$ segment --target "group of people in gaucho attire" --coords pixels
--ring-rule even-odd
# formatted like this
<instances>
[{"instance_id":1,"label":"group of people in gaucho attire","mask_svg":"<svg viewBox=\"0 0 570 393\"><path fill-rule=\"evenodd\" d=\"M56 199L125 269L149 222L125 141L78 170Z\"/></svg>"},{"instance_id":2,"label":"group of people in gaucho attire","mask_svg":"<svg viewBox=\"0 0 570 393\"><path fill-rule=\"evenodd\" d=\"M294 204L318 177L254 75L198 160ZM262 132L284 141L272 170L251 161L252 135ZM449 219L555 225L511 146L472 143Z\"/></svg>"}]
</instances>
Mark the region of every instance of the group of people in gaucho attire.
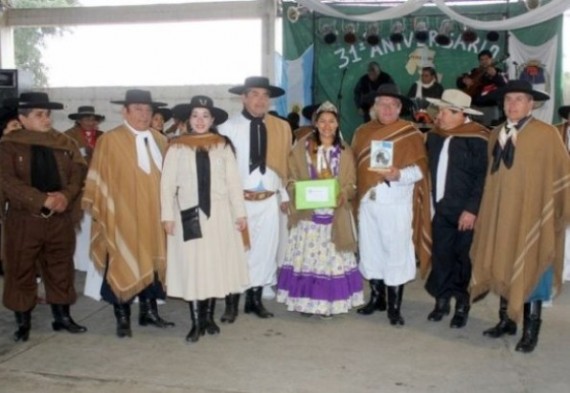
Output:
<instances>
[{"instance_id":1,"label":"group of people in gaucho attire","mask_svg":"<svg viewBox=\"0 0 570 393\"><path fill-rule=\"evenodd\" d=\"M75 302L73 259L78 203L91 216L90 257L99 279L98 296L113 305L117 337L131 337L131 303L139 298L139 325L166 328L175 325L158 314L158 301L168 295L187 301L192 325L185 340L196 343L205 333L217 334L221 331L214 319L216 299L225 298L224 324L237 321L241 294L245 292L244 311L263 319L274 317L261 301L264 288L277 284L277 301L305 316L318 315L326 319L356 307L362 316L386 310L390 325L403 326L402 304L405 284L415 278L417 264L436 303L427 320L438 322L451 312L452 298L456 303L449 327L462 329L467 323L472 302L492 291L500 295L499 323L483 333L494 338L516 333L518 320L523 319L523 334L515 349L531 353L537 344L541 321L542 301L550 299L552 286L561 287L565 228L570 219L570 157L557 129L532 117L534 103L549 98L524 81L511 81L490 96L503 104L507 121L490 132L469 117L480 113L471 107L471 97L456 89L445 90L440 99L428 99L439 109L435 129L425 136L410 122L399 118L409 101L392 82L384 84L371 94L371 119L356 130L351 146L342 139L339 112L330 101L312 108L312 127L293 134L287 122L268 114L270 100L285 93L263 77L250 77L228 91L241 97L244 109L230 117L207 96L198 95L176 110L187 130L169 141L156 129L164 126L152 116L169 116L161 102L153 101L148 90L127 90L124 100L111 101L122 106L123 124L100 136L95 125L105 119L90 107L80 107L74 116L81 130L60 134L51 128L50 111L62 108L43 93L22 93L16 106L22 128L4 136L0 144L0 184L8 207L6 216L4 305L15 312L17 328L13 339L25 341L29 338L32 311L36 303L36 265L40 267L54 318L53 329L82 334L86 329L71 318L69 306ZM298 181L337 179L339 190L334 207L303 210L294 199ZM380 141L391 143L392 164L380 169L372 165L373 143ZM282 260L277 261L283 213L289 216L289 233ZM364 305L363 277L370 283L370 300ZM81 126L81 114L95 117L96 124ZM75 132L84 145L72 141ZM568 127L560 129L567 138Z\"/></svg>"}]
</instances>

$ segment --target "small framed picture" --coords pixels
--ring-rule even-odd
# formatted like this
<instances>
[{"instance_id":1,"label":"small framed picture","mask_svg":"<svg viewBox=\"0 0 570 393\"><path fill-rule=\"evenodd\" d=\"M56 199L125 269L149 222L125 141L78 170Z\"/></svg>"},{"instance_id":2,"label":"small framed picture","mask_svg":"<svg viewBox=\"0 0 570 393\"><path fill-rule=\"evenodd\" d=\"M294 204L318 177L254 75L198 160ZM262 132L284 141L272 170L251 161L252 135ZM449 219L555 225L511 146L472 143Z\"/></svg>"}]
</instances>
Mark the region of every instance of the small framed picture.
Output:
<instances>
[{"instance_id":1,"label":"small framed picture","mask_svg":"<svg viewBox=\"0 0 570 393\"><path fill-rule=\"evenodd\" d=\"M392 141L371 141L370 158L370 170L385 170L393 166L393 157L394 147Z\"/></svg>"}]
</instances>

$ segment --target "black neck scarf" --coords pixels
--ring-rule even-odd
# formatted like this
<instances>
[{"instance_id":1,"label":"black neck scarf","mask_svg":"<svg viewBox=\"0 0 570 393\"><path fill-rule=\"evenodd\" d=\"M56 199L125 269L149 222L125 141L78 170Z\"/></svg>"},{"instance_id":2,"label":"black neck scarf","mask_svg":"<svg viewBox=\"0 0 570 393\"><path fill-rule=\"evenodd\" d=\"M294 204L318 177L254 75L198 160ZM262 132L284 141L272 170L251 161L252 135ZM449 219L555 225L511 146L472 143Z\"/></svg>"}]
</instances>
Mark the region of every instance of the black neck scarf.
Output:
<instances>
[{"instance_id":1,"label":"black neck scarf","mask_svg":"<svg viewBox=\"0 0 570 393\"><path fill-rule=\"evenodd\" d=\"M209 219L210 215L211 209L210 190L211 186L210 171L210 160L208 151L203 149L196 149L196 156L197 174L199 207Z\"/></svg>"},{"instance_id":2,"label":"black neck scarf","mask_svg":"<svg viewBox=\"0 0 570 393\"><path fill-rule=\"evenodd\" d=\"M501 146L499 139L495 142L492 153L493 157L493 162L491 166L491 174L495 173L499 168L502 161L507 169L509 169L512 167L514 161L515 153L515 146L513 142L513 136L509 137L504 146ZM514 131L516 133L523 127L530 118L530 116L527 116L515 124L508 124L504 127L510 132L512 127L516 127Z\"/></svg>"},{"instance_id":3,"label":"black neck scarf","mask_svg":"<svg viewBox=\"0 0 570 393\"><path fill-rule=\"evenodd\" d=\"M267 130L264 122L263 121L263 117L254 117L244 109L242 111L243 116L250 120L250 150L249 169L250 173L259 167L261 173L265 175L266 169L267 138Z\"/></svg>"},{"instance_id":4,"label":"black neck scarf","mask_svg":"<svg viewBox=\"0 0 570 393\"><path fill-rule=\"evenodd\" d=\"M31 145L31 186L42 192L51 192L60 191L62 188L58 167L53 150L49 147L38 145Z\"/></svg>"}]
</instances>

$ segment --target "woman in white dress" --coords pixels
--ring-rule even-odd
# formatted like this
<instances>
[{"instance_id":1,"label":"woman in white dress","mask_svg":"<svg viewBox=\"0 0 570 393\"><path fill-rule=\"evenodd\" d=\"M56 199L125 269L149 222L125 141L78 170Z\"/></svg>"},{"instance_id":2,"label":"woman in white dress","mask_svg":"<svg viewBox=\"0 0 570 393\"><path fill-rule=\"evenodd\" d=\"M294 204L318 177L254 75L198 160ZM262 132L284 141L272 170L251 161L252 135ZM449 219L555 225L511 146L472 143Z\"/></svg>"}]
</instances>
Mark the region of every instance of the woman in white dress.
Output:
<instances>
[{"instance_id":1,"label":"woman in white dress","mask_svg":"<svg viewBox=\"0 0 570 393\"><path fill-rule=\"evenodd\" d=\"M195 343L203 333L216 334L220 331L213 318L216 298L222 298L229 294L242 292L248 285L248 273L244 246L241 232L246 230L247 225L243 193L234 152L230 140L218 133L215 126L224 122L228 116L222 109L214 107L212 99L206 96L194 96L189 107L189 133L172 139L164 160L161 183L162 223L167 234L167 270L166 283L168 296L182 298L189 302L192 327L185 340Z\"/></svg>"}]
</instances>

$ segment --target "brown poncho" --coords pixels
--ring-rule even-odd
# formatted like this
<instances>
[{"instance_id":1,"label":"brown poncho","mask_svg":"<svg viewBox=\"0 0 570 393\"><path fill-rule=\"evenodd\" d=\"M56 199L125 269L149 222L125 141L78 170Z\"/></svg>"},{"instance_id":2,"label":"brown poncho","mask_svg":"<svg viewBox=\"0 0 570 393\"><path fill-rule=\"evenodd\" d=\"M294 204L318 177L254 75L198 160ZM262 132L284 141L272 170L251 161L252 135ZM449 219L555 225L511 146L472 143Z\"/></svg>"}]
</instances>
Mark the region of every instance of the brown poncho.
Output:
<instances>
[{"instance_id":1,"label":"brown poncho","mask_svg":"<svg viewBox=\"0 0 570 393\"><path fill-rule=\"evenodd\" d=\"M394 166L400 169L413 165L418 165L423 174L423 179L415 183L413 201L413 240L416 254L420 262L421 278L425 277L431 265L431 220L427 154L422 133L409 121L399 120L389 125L384 125L375 120L363 125L356 130L352 144L353 151L356 158L357 168L357 202L359 202L369 189L384 181L384 176L380 173L369 170L370 164L370 149L372 140L385 140L394 142Z\"/></svg>"},{"instance_id":2,"label":"brown poncho","mask_svg":"<svg viewBox=\"0 0 570 393\"><path fill-rule=\"evenodd\" d=\"M97 269L103 272L108 262L107 280L116 296L122 300L128 300L152 283L156 272L160 281L164 281L166 267L165 256L165 236L160 219L160 171L151 163L151 173L147 174L138 167L135 136L124 124L108 132L98 139L87 177L83 200L83 207L91 212L93 219L91 233L91 242L90 255ZM166 138L158 132L151 130L152 135L163 154L166 146Z\"/></svg>"},{"instance_id":3,"label":"brown poncho","mask_svg":"<svg viewBox=\"0 0 570 393\"><path fill-rule=\"evenodd\" d=\"M531 119L519 132L516 143L515 156L512 167L508 170L502 162L496 173L490 174L491 159L487 175L471 251L472 264L471 295L474 300L490 290L508 299L508 316L515 320L520 319L524 304L549 266L554 266L555 287L560 288L563 264L564 230L570 219L570 159L555 128L536 119ZM489 156L492 157L492 151L502 125L492 131L489 141Z\"/></svg>"}]
</instances>

